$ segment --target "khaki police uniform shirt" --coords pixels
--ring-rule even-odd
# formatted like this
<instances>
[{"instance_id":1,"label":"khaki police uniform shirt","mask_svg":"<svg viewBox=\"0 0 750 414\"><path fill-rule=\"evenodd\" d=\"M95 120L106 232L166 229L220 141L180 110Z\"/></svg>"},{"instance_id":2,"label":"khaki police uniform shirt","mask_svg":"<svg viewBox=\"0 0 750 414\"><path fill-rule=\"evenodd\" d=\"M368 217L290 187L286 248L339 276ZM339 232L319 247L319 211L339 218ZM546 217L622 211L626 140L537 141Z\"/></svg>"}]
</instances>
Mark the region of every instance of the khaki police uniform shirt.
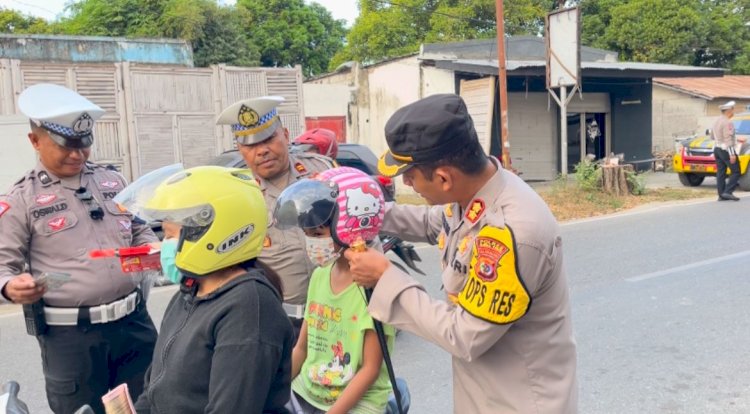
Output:
<instances>
[{"instance_id":1,"label":"khaki police uniform shirt","mask_svg":"<svg viewBox=\"0 0 750 414\"><path fill-rule=\"evenodd\" d=\"M718 147L728 151L728 150L736 145L734 125L730 118L729 118L723 114L718 117L713 126L712 133Z\"/></svg>"},{"instance_id":2,"label":"khaki police uniform shirt","mask_svg":"<svg viewBox=\"0 0 750 414\"><path fill-rule=\"evenodd\" d=\"M465 212L456 204L432 207L391 205L385 219L383 231L414 241L425 241L438 245L442 254L442 278L445 289L457 302L432 299L418 283L394 266L390 266L375 287L369 309L373 317L396 327L410 331L452 353L453 369L454 412L478 414L518 413L525 414L567 414L577 412L576 347L572 331L568 286L563 267L562 247L558 224L541 198L518 177L502 169L494 158L498 171L475 196Z\"/></svg>"},{"instance_id":3,"label":"khaki police uniform shirt","mask_svg":"<svg viewBox=\"0 0 750 414\"><path fill-rule=\"evenodd\" d=\"M133 220L132 214L120 210L112 200L126 185L125 179L118 173L97 165L86 164L80 176L80 185L87 188L104 211L103 220L93 220L89 215L88 205L75 197L75 188L69 188L40 164L10 188L7 194L0 196L0 287L4 286L11 278L24 272L24 266L28 262L33 277L39 277L42 272L63 272L71 275L71 280L56 290L47 292L43 298L46 305L60 307L95 306L111 302L129 294L140 284L143 276L139 273L123 273L118 258L90 259L89 252L93 250L142 245L159 240L147 225ZM0 294L0 301L7 303L7 299Z\"/></svg>"},{"instance_id":4,"label":"khaki police uniform shirt","mask_svg":"<svg viewBox=\"0 0 750 414\"><path fill-rule=\"evenodd\" d=\"M315 267L307 257L304 235L301 229L281 230L270 224L266 237L260 259L280 276L284 289L284 302L297 305L305 305L310 276ZM289 152L290 168L287 185L283 187L277 187L269 181L258 177L268 209L269 223L273 223L273 213L278 197L286 187L301 179L310 178L315 174L336 167L331 159L317 154L307 153L295 153Z\"/></svg>"}]
</instances>

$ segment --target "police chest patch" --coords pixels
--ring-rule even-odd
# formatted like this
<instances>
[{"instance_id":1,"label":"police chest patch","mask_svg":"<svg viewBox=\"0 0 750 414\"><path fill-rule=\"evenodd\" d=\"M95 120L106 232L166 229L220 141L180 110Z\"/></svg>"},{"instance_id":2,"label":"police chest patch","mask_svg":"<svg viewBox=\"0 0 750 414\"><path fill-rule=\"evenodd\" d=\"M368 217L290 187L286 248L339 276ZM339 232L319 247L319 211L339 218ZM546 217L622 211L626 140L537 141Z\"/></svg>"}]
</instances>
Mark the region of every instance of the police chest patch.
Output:
<instances>
[{"instance_id":1,"label":"police chest patch","mask_svg":"<svg viewBox=\"0 0 750 414\"><path fill-rule=\"evenodd\" d=\"M66 224L66 219L64 216L60 216L50 220L47 223L51 231L54 232L58 231L64 228Z\"/></svg>"},{"instance_id":2,"label":"police chest patch","mask_svg":"<svg viewBox=\"0 0 750 414\"><path fill-rule=\"evenodd\" d=\"M46 205L50 204L56 200L57 196L54 194L38 194L35 199L35 203L38 205Z\"/></svg>"},{"instance_id":3,"label":"police chest patch","mask_svg":"<svg viewBox=\"0 0 750 414\"><path fill-rule=\"evenodd\" d=\"M509 227L501 228L486 226L480 230L473 243L467 281L458 298L460 306L473 315L486 321L498 324L505 324L514 322L526 314L531 303L531 298L518 272L513 234Z\"/></svg>"}]
</instances>

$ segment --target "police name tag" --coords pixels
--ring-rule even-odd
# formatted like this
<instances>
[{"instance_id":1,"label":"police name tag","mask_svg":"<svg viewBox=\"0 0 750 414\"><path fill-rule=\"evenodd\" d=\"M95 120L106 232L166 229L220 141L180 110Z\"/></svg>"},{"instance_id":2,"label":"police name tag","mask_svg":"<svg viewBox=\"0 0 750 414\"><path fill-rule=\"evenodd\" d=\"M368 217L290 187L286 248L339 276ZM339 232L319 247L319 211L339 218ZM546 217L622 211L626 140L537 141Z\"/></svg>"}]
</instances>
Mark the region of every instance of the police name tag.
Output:
<instances>
[{"instance_id":1,"label":"police name tag","mask_svg":"<svg viewBox=\"0 0 750 414\"><path fill-rule=\"evenodd\" d=\"M505 324L514 322L526 314L531 302L531 298L518 273L514 240L511 229L507 227L501 228L486 226L476 235L473 245L467 281L457 300L461 307L471 314L486 321L498 324Z\"/></svg>"}]
</instances>

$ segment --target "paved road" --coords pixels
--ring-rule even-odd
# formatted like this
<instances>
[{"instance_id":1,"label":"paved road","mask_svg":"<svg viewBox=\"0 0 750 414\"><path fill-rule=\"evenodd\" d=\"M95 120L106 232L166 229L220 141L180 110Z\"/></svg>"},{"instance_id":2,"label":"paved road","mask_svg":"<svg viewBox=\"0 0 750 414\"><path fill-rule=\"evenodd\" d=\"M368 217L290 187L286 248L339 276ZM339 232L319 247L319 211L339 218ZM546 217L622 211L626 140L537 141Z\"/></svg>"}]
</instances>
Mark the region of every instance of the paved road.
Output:
<instances>
[{"instance_id":1,"label":"paved road","mask_svg":"<svg viewBox=\"0 0 750 414\"><path fill-rule=\"evenodd\" d=\"M746 276L750 255L744 223L750 222L750 197L739 202L720 202L706 200L658 206L637 212L563 224L567 267L572 292L574 324L579 348L580 413L750 413L750 362L746 344L750 342L750 314L745 303L750 294L750 283ZM450 358L445 352L403 331L398 338L395 359L397 374L406 378L410 384L413 400L412 413L449 413L451 405ZM48 412L44 399L38 348L34 340L23 333L21 317L13 307L0 308L0 379L15 378L21 380L23 397L37 413ZM436 251L433 247L420 247L425 269L432 277L417 276L434 296L440 295ZM153 315L160 315L174 288L160 288L153 295L149 305Z\"/></svg>"}]
</instances>

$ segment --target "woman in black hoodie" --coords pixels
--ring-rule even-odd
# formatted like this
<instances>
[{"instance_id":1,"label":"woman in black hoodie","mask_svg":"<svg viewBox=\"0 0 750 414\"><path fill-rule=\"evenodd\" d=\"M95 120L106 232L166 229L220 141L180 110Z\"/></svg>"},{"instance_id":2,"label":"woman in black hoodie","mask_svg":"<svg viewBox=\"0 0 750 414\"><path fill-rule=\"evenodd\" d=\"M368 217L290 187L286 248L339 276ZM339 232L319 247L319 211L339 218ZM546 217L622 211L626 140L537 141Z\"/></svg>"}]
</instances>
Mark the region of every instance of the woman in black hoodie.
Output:
<instances>
[{"instance_id":1,"label":"woman in black hoodie","mask_svg":"<svg viewBox=\"0 0 750 414\"><path fill-rule=\"evenodd\" d=\"M169 303L162 323L151 366L146 375L146 387L135 405L137 413L286 413L284 406L289 397L291 352L293 345L292 327L282 307L282 288L278 276L256 259L263 246L268 216L263 196L250 171L215 167L197 167L174 175L156 189L141 214L152 220L159 220L180 225L179 239L172 242L165 240L162 250L162 261L167 267L173 262L182 277L179 290ZM169 243L176 243L176 249L169 249Z\"/></svg>"}]
</instances>

